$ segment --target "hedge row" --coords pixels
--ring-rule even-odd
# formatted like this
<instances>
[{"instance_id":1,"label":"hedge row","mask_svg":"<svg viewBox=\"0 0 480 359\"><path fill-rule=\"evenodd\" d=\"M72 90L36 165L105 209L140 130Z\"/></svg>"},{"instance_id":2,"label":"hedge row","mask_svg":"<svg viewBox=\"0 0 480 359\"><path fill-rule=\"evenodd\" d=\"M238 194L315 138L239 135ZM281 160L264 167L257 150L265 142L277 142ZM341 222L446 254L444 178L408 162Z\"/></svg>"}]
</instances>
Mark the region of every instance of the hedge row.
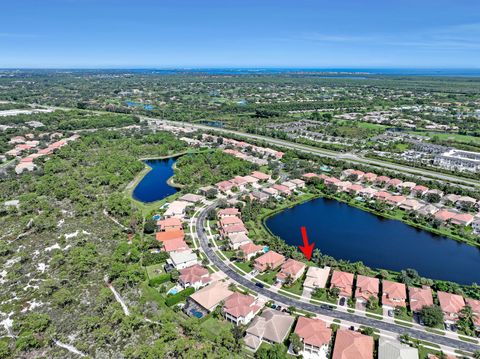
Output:
<instances>
[{"instance_id":1,"label":"hedge row","mask_svg":"<svg viewBox=\"0 0 480 359\"><path fill-rule=\"evenodd\" d=\"M151 287L155 287L171 280L171 275L167 273L166 274L162 274L157 277L150 279L149 282L148 282Z\"/></svg>"},{"instance_id":2,"label":"hedge row","mask_svg":"<svg viewBox=\"0 0 480 359\"><path fill-rule=\"evenodd\" d=\"M189 287L174 295L168 296L165 301L166 305L170 307L182 301L186 300L186 298L195 292L194 288L190 287Z\"/></svg>"}]
</instances>

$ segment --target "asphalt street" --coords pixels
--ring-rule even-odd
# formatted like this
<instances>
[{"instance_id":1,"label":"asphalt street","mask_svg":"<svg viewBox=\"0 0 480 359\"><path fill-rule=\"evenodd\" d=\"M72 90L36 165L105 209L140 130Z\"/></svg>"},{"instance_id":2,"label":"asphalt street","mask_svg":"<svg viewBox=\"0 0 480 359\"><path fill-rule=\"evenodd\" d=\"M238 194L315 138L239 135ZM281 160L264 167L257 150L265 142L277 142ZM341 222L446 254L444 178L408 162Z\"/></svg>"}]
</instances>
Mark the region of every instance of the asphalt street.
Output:
<instances>
[{"instance_id":1,"label":"asphalt street","mask_svg":"<svg viewBox=\"0 0 480 359\"><path fill-rule=\"evenodd\" d=\"M439 335L433 334L423 331L361 316L350 313L327 309L320 306L300 301L272 291L266 288L260 288L231 268L221 260L209 245L209 241L204 229L205 220L208 212L211 208L215 208L215 203L202 211L199 215L196 224L196 230L202 250L207 256L209 260L230 278L234 281L247 288L251 291L275 301L282 303L288 306L293 306L301 310L323 315L346 321L357 323L358 325L376 328L395 333L399 335L407 333L414 338L455 348L465 351L473 352L480 349L480 345L457 340Z\"/></svg>"}]
</instances>

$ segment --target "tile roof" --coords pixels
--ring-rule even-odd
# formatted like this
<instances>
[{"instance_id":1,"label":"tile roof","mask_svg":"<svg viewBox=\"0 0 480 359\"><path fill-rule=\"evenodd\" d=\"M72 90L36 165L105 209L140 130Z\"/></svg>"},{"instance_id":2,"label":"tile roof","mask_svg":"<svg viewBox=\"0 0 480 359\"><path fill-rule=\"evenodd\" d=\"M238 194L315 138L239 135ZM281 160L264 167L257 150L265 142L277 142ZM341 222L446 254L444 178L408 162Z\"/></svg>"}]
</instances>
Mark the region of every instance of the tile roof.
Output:
<instances>
[{"instance_id":1,"label":"tile roof","mask_svg":"<svg viewBox=\"0 0 480 359\"><path fill-rule=\"evenodd\" d=\"M465 306L465 302L463 297L455 294L439 291L438 290L437 295L441 309L446 313L459 313L461 309Z\"/></svg>"},{"instance_id":2,"label":"tile roof","mask_svg":"<svg viewBox=\"0 0 480 359\"><path fill-rule=\"evenodd\" d=\"M314 319L301 316L298 319L294 332L302 339L304 343L318 347L329 344L332 336L332 330L326 326L325 322L319 319Z\"/></svg>"},{"instance_id":3,"label":"tile roof","mask_svg":"<svg viewBox=\"0 0 480 359\"><path fill-rule=\"evenodd\" d=\"M337 331L332 359L373 359L374 342L373 337L364 335L360 333L344 329Z\"/></svg>"},{"instance_id":4,"label":"tile roof","mask_svg":"<svg viewBox=\"0 0 480 359\"><path fill-rule=\"evenodd\" d=\"M253 313L257 312L261 308L255 304L256 300L254 297L236 292L226 298L223 308L224 311L229 314L236 318L242 317L246 317L249 313L253 312Z\"/></svg>"},{"instance_id":5,"label":"tile roof","mask_svg":"<svg viewBox=\"0 0 480 359\"><path fill-rule=\"evenodd\" d=\"M414 287L408 287L409 297L410 309L417 312L421 310L425 306L429 306L433 305L432 291L430 287L424 287L420 288Z\"/></svg>"},{"instance_id":6,"label":"tile roof","mask_svg":"<svg viewBox=\"0 0 480 359\"><path fill-rule=\"evenodd\" d=\"M192 294L190 297L196 302L204 308L210 311L216 307L219 303L229 297L233 292L228 289L228 282L217 281L207 286Z\"/></svg>"}]
</instances>

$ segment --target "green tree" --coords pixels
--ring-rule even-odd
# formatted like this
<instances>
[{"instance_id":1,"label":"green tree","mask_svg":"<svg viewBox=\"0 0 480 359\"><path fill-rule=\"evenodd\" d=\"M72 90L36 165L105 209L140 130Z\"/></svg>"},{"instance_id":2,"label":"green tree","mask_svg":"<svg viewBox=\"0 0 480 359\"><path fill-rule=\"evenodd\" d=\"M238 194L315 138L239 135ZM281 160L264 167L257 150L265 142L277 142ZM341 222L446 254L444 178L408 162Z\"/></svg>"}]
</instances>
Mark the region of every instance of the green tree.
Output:
<instances>
[{"instance_id":1,"label":"green tree","mask_svg":"<svg viewBox=\"0 0 480 359\"><path fill-rule=\"evenodd\" d=\"M303 348L303 344L298 334L294 333L292 333L289 338L289 341L292 349L295 354L299 354L300 352Z\"/></svg>"},{"instance_id":2,"label":"green tree","mask_svg":"<svg viewBox=\"0 0 480 359\"><path fill-rule=\"evenodd\" d=\"M379 301L377 297L373 296L370 296L367 302L366 307L371 310L375 310L378 309L379 305Z\"/></svg>"},{"instance_id":3,"label":"green tree","mask_svg":"<svg viewBox=\"0 0 480 359\"><path fill-rule=\"evenodd\" d=\"M5 359L9 357L11 353L11 351L9 347L8 342L3 340L0 340L0 359Z\"/></svg>"},{"instance_id":4,"label":"green tree","mask_svg":"<svg viewBox=\"0 0 480 359\"><path fill-rule=\"evenodd\" d=\"M442 324L443 322L443 313L440 307L435 305L431 305L433 306L425 306L422 308L420 313L421 315L422 320L426 326L432 327L436 327Z\"/></svg>"}]
</instances>

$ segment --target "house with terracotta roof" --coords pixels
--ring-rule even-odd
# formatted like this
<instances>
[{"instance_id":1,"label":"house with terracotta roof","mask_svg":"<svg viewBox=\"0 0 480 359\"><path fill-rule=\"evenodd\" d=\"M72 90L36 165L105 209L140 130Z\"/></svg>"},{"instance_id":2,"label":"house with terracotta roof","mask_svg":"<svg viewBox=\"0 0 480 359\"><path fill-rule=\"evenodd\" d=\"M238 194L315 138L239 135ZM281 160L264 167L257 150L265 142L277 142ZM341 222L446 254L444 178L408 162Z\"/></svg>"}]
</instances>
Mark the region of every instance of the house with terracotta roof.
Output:
<instances>
[{"instance_id":1,"label":"house with terracotta roof","mask_svg":"<svg viewBox=\"0 0 480 359\"><path fill-rule=\"evenodd\" d=\"M260 253L263 253L263 246L254 244L253 242L249 241L249 242L242 245L238 248L242 255L243 259L248 261L252 258Z\"/></svg>"},{"instance_id":2,"label":"house with terracotta roof","mask_svg":"<svg viewBox=\"0 0 480 359\"><path fill-rule=\"evenodd\" d=\"M456 213L446 210L438 210L433 216L434 219L439 222L443 224L446 224L450 219L454 217Z\"/></svg>"},{"instance_id":3,"label":"house with terracotta roof","mask_svg":"<svg viewBox=\"0 0 480 359\"><path fill-rule=\"evenodd\" d=\"M224 238L228 238L228 236L235 234L243 234L247 235L248 234L248 230L246 228L243 224L235 224L237 225L233 225L225 227L220 228L220 233Z\"/></svg>"},{"instance_id":4,"label":"house with terracotta roof","mask_svg":"<svg viewBox=\"0 0 480 359\"><path fill-rule=\"evenodd\" d=\"M170 218L168 218L160 220L157 221L157 231L162 232L164 232L176 230L181 230L182 228L182 223L181 219L174 217Z\"/></svg>"},{"instance_id":5,"label":"house with terracotta roof","mask_svg":"<svg viewBox=\"0 0 480 359\"><path fill-rule=\"evenodd\" d=\"M247 182L249 184L253 184L251 185L257 184L260 180L257 178L250 175L247 175L243 177Z\"/></svg>"},{"instance_id":6,"label":"house with terracotta roof","mask_svg":"<svg viewBox=\"0 0 480 359\"><path fill-rule=\"evenodd\" d=\"M362 185L356 184L352 184L346 188L346 191L352 195L356 195L360 193L364 188Z\"/></svg>"},{"instance_id":7,"label":"house with terracotta roof","mask_svg":"<svg viewBox=\"0 0 480 359\"><path fill-rule=\"evenodd\" d=\"M306 173L302 175L303 178L308 181L309 180L313 179L314 178L318 178L319 176L319 175L309 172L311 173Z\"/></svg>"},{"instance_id":8,"label":"house with terracotta roof","mask_svg":"<svg viewBox=\"0 0 480 359\"><path fill-rule=\"evenodd\" d=\"M424 204L414 199L406 199L404 202L399 205L399 208L404 210L407 211L415 211L421 208Z\"/></svg>"},{"instance_id":9,"label":"house with terracotta roof","mask_svg":"<svg viewBox=\"0 0 480 359\"><path fill-rule=\"evenodd\" d=\"M465 301L463 297L459 295L440 291L438 291L437 296L442 310L444 314L444 322L449 325L454 324L458 321L460 312L465 305Z\"/></svg>"},{"instance_id":10,"label":"house with terracotta roof","mask_svg":"<svg viewBox=\"0 0 480 359\"><path fill-rule=\"evenodd\" d=\"M384 308L390 309L394 309L397 307L406 307L406 303L407 297L405 284L386 280L383 280L382 283L383 287L382 296L382 304Z\"/></svg>"},{"instance_id":11,"label":"house with terracotta roof","mask_svg":"<svg viewBox=\"0 0 480 359\"><path fill-rule=\"evenodd\" d=\"M228 238L229 245L231 249L236 250L241 246L248 243L251 243L251 241L246 234L247 233L232 233L227 236Z\"/></svg>"},{"instance_id":12,"label":"house with terracotta roof","mask_svg":"<svg viewBox=\"0 0 480 359\"><path fill-rule=\"evenodd\" d=\"M163 251L170 253L173 252L180 252L185 251L190 249L186 242L182 239L178 238L176 239L168 240L163 242Z\"/></svg>"},{"instance_id":13,"label":"house with terracotta roof","mask_svg":"<svg viewBox=\"0 0 480 359\"><path fill-rule=\"evenodd\" d=\"M188 307L191 307L197 304L197 308L207 313L212 312L220 303L225 301L233 292L228 289L228 283L221 281L216 281L192 294L187 300Z\"/></svg>"},{"instance_id":14,"label":"house with terracotta roof","mask_svg":"<svg viewBox=\"0 0 480 359\"><path fill-rule=\"evenodd\" d=\"M466 226L470 225L473 221L474 219L473 215L472 215L468 213L457 213L450 219L450 223L454 225L462 226Z\"/></svg>"},{"instance_id":15,"label":"house with terracotta roof","mask_svg":"<svg viewBox=\"0 0 480 359\"><path fill-rule=\"evenodd\" d=\"M324 359L328 358L330 344L332 337L332 331L323 320L315 318L308 318L303 316L299 316L294 332L298 335L303 344L303 348L299 354L305 357L311 358L314 357Z\"/></svg>"},{"instance_id":16,"label":"house with terracotta roof","mask_svg":"<svg viewBox=\"0 0 480 359\"><path fill-rule=\"evenodd\" d=\"M285 257L282 255L276 252L272 251L268 251L268 252L254 260L254 268L259 272L263 272L268 269L272 270L277 268L285 262Z\"/></svg>"},{"instance_id":17,"label":"house with terracotta roof","mask_svg":"<svg viewBox=\"0 0 480 359\"><path fill-rule=\"evenodd\" d=\"M347 170L342 171L342 176L343 178L347 178L355 181L360 180L362 179L365 173L363 171L351 169L347 169Z\"/></svg>"},{"instance_id":18,"label":"house with terracotta roof","mask_svg":"<svg viewBox=\"0 0 480 359\"><path fill-rule=\"evenodd\" d=\"M373 359L374 343L373 337L361 334L361 333L345 329L337 330L332 358L333 359Z\"/></svg>"},{"instance_id":19,"label":"house with terracotta roof","mask_svg":"<svg viewBox=\"0 0 480 359\"><path fill-rule=\"evenodd\" d=\"M235 217L235 216L240 218L240 211L236 208L226 208L224 209L220 209L217 214L217 217L220 219L227 217Z\"/></svg>"},{"instance_id":20,"label":"house with terracotta roof","mask_svg":"<svg viewBox=\"0 0 480 359\"><path fill-rule=\"evenodd\" d=\"M304 290L308 290L312 292L317 288L325 288L327 283L331 268L327 266L323 268L321 268L310 266L307 271L305 280L303 284Z\"/></svg>"},{"instance_id":21,"label":"house with terracotta roof","mask_svg":"<svg viewBox=\"0 0 480 359\"><path fill-rule=\"evenodd\" d=\"M306 266L304 263L293 259L289 259L283 263L279 272L276 277L277 281L281 283L285 283L288 282L292 283L299 279L303 274L305 272Z\"/></svg>"},{"instance_id":22,"label":"house with terracotta roof","mask_svg":"<svg viewBox=\"0 0 480 359\"><path fill-rule=\"evenodd\" d=\"M240 190L244 190L248 184L248 182L244 177L240 176L236 176L230 181Z\"/></svg>"},{"instance_id":23,"label":"house with terracotta roof","mask_svg":"<svg viewBox=\"0 0 480 359\"><path fill-rule=\"evenodd\" d=\"M424 306L431 306L434 304L433 301L432 291L430 287L426 286L422 286L422 288L420 288L409 286L408 288L409 296L409 300L410 310L415 313L419 313Z\"/></svg>"},{"instance_id":24,"label":"house with terracotta roof","mask_svg":"<svg viewBox=\"0 0 480 359\"><path fill-rule=\"evenodd\" d=\"M193 266L182 269L179 271L180 275L178 281L179 284L184 288L192 287L196 290L211 282L213 280L210 276L209 271L205 268L197 264L193 265Z\"/></svg>"},{"instance_id":25,"label":"house with terracotta roof","mask_svg":"<svg viewBox=\"0 0 480 359\"><path fill-rule=\"evenodd\" d=\"M251 175L252 177L256 178L260 181L268 181L271 177L271 176L262 172L258 171L253 171Z\"/></svg>"},{"instance_id":26,"label":"house with terracotta roof","mask_svg":"<svg viewBox=\"0 0 480 359\"><path fill-rule=\"evenodd\" d=\"M225 217L220 219L219 224L221 228L224 228L235 225L244 225L243 221L239 218L235 216L231 216L229 217Z\"/></svg>"},{"instance_id":27,"label":"house with terracotta roof","mask_svg":"<svg viewBox=\"0 0 480 359\"><path fill-rule=\"evenodd\" d=\"M219 191L225 193L231 190L235 186L233 182L229 181L222 181L216 184L215 185Z\"/></svg>"},{"instance_id":28,"label":"house with terracotta roof","mask_svg":"<svg viewBox=\"0 0 480 359\"><path fill-rule=\"evenodd\" d=\"M390 177L384 176L379 176L375 179L374 183L378 186L382 187L386 185L391 179Z\"/></svg>"},{"instance_id":29,"label":"house with terracotta roof","mask_svg":"<svg viewBox=\"0 0 480 359\"><path fill-rule=\"evenodd\" d=\"M354 279L354 275L351 273L340 271L334 270L332 276L330 283L330 288L336 287L340 289L339 296L347 299L352 296L352 290Z\"/></svg>"},{"instance_id":30,"label":"house with terracotta roof","mask_svg":"<svg viewBox=\"0 0 480 359\"><path fill-rule=\"evenodd\" d=\"M352 184L351 182L347 181L340 181L330 185L337 190L335 191L344 192L348 192L348 190Z\"/></svg>"},{"instance_id":31,"label":"house with terracotta roof","mask_svg":"<svg viewBox=\"0 0 480 359\"><path fill-rule=\"evenodd\" d=\"M376 193L373 196L374 199L379 201L386 202L387 199L392 196L392 194L386 191L380 191Z\"/></svg>"},{"instance_id":32,"label":"house with terracotta roof","mask_svg":"<svg viewBox=\"0 0 480 359\"><path fill-rule=\"evenodd\" d=\"M370 173L366 173L362 178L362 180L363 182L374 183L378 176L376 174L369 172Z\"/></svg>"},{"instance_id":33,"label":"house with terracotta roof","mask_svg":"<svg viewBox=\"0 0 480 359\"><path fill-rule=\"evenodd\" d=\"M390 179L387 183L387 188L398 190L400 188L399 186L404 182L399 179L393 178L395 179Z\"/></svg>"},{"instance_id":34,"label":"house with terracotta roof","mask_svg":"<svg viewBox=\"0 0 480 359\"><path fill-rule=\"evenodd\" d=\"M283 343L287 337L294 323L295 318L286 313L268 308L263 311L261 315L255 317L246 331L246 335L244 339L245 344L248 349L255 351L260 347L262 341L271 344Z\"/></svg>"},{"instance_id":35,"label":"house with terracotta roof","mask_svg":"<svg viewBox=\"0 0 480 359\"><path fill-rule=\"evenodd\" d=\"M274 189L278 191L278 193L282 194L283 195L291 195L292 190L288 187L284 185L280 184L275 184L271 187Z\"/></svg>"},{"instance_id":36,"label":"house with terracotta roof","mask_svg":"<svg viewBox=\"0 0 480 359\"><path fill-rule=\"evenodd\" d=\"M421 185L416 185L412 190L412 192L415 196L420 197L424 196L428 191L429 189L428 187Z\"/></svg>"},{"instance_id":37,"label":"house with terracotta roof","mask_svg":"<svg viewBox=\"0 0 480 359\"><path fill-rule=\"evenodd\" d=\"M366 304L372 296L378 299L379 289L379 279L362 275L357 275L355 297L358 303Z\"/></svg>"},{"instance_id":38,"label":"house with terracotta roof","mask_svg":"<svg viewBox=\"0 0 480 359\"><path fill-rule=\"evenodd\" d=\"M183 229L179 229L181 230L174 230L162 232L156 232L155 237L156 235L156 240L162 242L173 240L184 240L185 235Z\"/></svg>"},{"instance_id":39,"label":"house with terracotta roof","mask_svg":"<svg viewBox=\"0 0 480 359\"><path fill-rule=\"evenodd\" d=\"M223 306L223 312L226 320L237 325L245 325L249 323L262 308L258 303L257 299L252 296L243 294L238 292L235 292L226 299Z\"/></svg>"},{"instance_id":40,"label":"house with terracotta roof","mask_svg":"<svg viewBox=\"0 0 480 359\"><path fill-rule=\"evenodd\" d=\"M477 331L480 331L480 300L470 299L471 298L466 298L465 300L467 305L471 307L473 312L476 316L476 319L474 320L474 324Z\"/></svg>"},{"instance_id":41,"label":"house with terracotta roof","mask_svg":"<svg viewBox=\"0 0 480 359\"><path fill-rule=\"evenodd\" d=\"M386 203L389 205L398 207L399 206L406 201L406 197L402 195L393 195L395 196L391 196L386 199Z\"/></svg>"},{"instance_id":42,"label":"house with terracotta roof","mask_svg":"<svg viewBox=\"0 0 480 359\"><path fill-rule=\"evenodd\" d=\"M332 186L339 182L341 182L340 180L334 177L328 177L324 179L324 184L327 186Z\"/></svg>"}]
</instances>

